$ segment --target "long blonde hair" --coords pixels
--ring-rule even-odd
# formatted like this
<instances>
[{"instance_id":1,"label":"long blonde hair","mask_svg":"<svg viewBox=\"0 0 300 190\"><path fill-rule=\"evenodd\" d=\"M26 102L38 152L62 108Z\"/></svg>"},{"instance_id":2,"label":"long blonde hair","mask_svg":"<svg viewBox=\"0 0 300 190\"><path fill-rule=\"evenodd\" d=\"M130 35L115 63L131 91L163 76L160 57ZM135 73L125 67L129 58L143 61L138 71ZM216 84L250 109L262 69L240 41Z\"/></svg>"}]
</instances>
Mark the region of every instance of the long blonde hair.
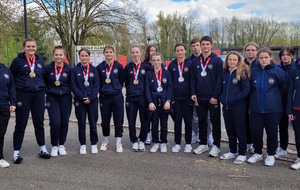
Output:
<instances>
[{"instance_id":1,"label":"long blonde hair","mask_svg":"<svg viewBox=\"0 0 300 190\"><path fill-rule=\"evenodd\" d=\"M229 52L226 58L226 60L223 67L223 72L226 72L229 68L228 61L229 55L236 55L238 57L238 61L236 74L236 78L238 81L242 78L243 79L245 79L247 74L248 75L249 79L251 75L249 66L244 63L242 55L238 52L236 51L233 51Z\"/></svg>"}]
</instances>

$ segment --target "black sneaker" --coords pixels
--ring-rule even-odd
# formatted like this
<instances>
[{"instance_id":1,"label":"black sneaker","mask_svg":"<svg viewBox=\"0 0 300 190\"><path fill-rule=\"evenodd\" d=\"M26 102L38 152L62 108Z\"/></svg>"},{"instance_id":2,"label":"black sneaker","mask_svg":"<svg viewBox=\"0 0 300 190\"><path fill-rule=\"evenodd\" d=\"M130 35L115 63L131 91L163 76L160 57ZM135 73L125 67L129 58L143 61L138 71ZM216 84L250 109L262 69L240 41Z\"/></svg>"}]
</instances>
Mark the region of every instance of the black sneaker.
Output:
<instances>
[{"instance_id":1,"label":"black sneaker","mask_svg":"<svg viewBox=\"0 0 300 190\"><path fill-rule=\"evenodd\" d=\"M51 155L47 152L40 151L42 152L38 154L40 158L49 159L51 158Z\"/></svg>"},{"instance_id":2,"label":"black sneaker","mask_svg":"<svg viewBox=\"0 0 300 190\"><path fill-rule=\"evenodd\" d=\"M20 164L22 162L23 158L18 154L14 159L14 163L16 164Z\"/></svg>"}]
</instances>

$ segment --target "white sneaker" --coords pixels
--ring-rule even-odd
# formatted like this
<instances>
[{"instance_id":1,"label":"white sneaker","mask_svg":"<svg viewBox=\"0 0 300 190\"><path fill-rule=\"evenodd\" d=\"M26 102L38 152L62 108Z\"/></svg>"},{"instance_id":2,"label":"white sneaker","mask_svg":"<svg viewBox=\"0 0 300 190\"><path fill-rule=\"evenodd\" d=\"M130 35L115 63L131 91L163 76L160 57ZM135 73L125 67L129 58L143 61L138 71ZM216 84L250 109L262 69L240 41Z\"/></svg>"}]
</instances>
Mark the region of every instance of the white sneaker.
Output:
<instances>
[{"instance_id":1,"label":"white sneaker","mask_svg":"<svg viewBox=\"0 0 300 190\"><path fill-rule=\"evenodd\" d=\"M1 159L0 162L0 167L3 168L9 167L10 165L8 162L3 159Z\"/></svg>"},{"instance_id":2,"label":"white sneaker","mask_svg":"<svg viewBox=\"0 0 300 190\"><path fill-rule=\"evenodd\" d=\"M300 169L300 158L297 158L295 162L293 162L295 163L291 165L291 167L292 169L296 170Z\"/></svg>"},{"instance_id":3,"label":"white sneaker","mask_svg":"<svg viewBox=\"0 0 300 190\"><path fill-rule=\"evenodd\" d=\"M109 145L109 143L107 142L102 142L101 146L100 147L101 152L102 151L106 151L108 149Z\"/></svg>"},{"instance_id":4,"label":"white sneaker","mask_svg":"<svg viewBox=\"0 0 300 190\"><path fill-rule=\"evenodd\" d=\"M145 141L145 143L146 145L150 145L151 143L151 133L147 133L147 137Z\"/></svg>"},{"instance_id":5,"label":"white sneaker","mask_svg":"<svg viewBox=\"0 0 300 190\"><path fill-rule=\"evenodd\" d=\"M191 153L192 152L192 148L191 144L186 144L184 151L184 153Z\"/></svg>"},{"instance_id":6,"label":"white sneaker","mask_svg":"<svg viewBox=\"0 0 300 190\"><path fill-rule=\"evenodd\" d=\"M133 152L137 152L139 148L138 142L134 142L132 145L132 150Z\"/></svg>"},{"instance_id":7,"label":"white sneaker","mask_svg":"<svg viewBox=\"0 0 300 190\"><path fill-rule=\"evenodd\" d=\"M246 160L246 156L240 155L235 159L234 164L243 164Z\"/></svg>"},{"instance_id":8,"label":"white sneaker","mask_svg":"<svg viewBox=\"0 0 300 190\"><path fill-rule=\"evenodd\" d=\"M209 150L208 145L200 145L195 149L192 151L196 154L200 154L205 152Z\"/></svg>"},{"instance_id":9,"label":"white sneaker","mask_svg":"<svg viewBox=\"0 0 300 190\"><path fill-rule=\"evenodd\" d=\"M174 153L178 153L180 151L181 147L179 144L177 144L173 146L172 149L173 154Z\"/></svg>"},{"instance_id":10,"label":"white sneaker","mask_svg":"<svg viewBox=\"0 0 300 190\"><path fill-rule=\"evenodd\" d=\"M217 157L218 156L220 152L219 148L215 145L213 145L211 151L209 152L209 156L212 157Z\"/></svg>"},{"instance_id":11,"label":"white sneaker","mask_svg":"<svg viewBox=\"0 0 300 190\"><path fill-rule=\"evenodd\" d=\"M91 153L93 154L97 154L98 152L98 146L96 145L91 145Z\"/></svg>"},{"instance_id":12,"label":"white sneaker","mask_svg":"<svg viewBox=\"0 0 300 190\"><path fill-rule=\"evenodd\" d=\"M61 156L67 155L66 149L64 145L60 145L58 148L58 151L59 155L63 155Z\"/></svg>"},{"instance_id":13,"label":"white sneaker","mask_svg":"<svg viewBox=\"0 0 300 190\"><path fill-rule=\"evenodd\" d=\"M233 153L229 152L224 154L220 157L221 160L225 160L232 159L237 157L237 153Z\"/></svg>"},{"instance_id":14,"label":"white sneaker","mask_svg":"<svg viewBox=\"0 0 300 190\"><path fill-rule=\"evenodd\" d=\"M275 162L275 157L271 155L267 155L267 156L265 160L265 165L268 166L273 166Z\"/></svg>"},{"instance_id":15,"label":"white sneaker","mask_svg":"<svg viewBox=\"0 0 300 190\"><path fill-rule=\"evenodd\" d=\"M138 147L139 151L144 152L146 150L145 147L145 143L141 141L140 141L138 145Z\"/></svg>"},{"instance_id":16,"label":"white sneaker","mask_svg":"<svg viewBox=\"0 0 300 190\"><path fill-rule=\"evenodd\" d=\"M161 143L160 146L160 152L162 153L166 153L167 151L167 147L165 143Z\"/></svg>"},{"instance_id":17,"label":"white sneaker","mask_svg":"<svg viewBox=\"0 0 300 190\"><path fill-rule=\"evenodd\" d=\"M122 153L123 151L122 143L121 142L117 142L119 143L116 143L116 152L118 153Z\"/></svg>"},{"instance_id":18,"label":"white sneaker","mask_svg":"<svg viewBox=\"0 0 300 190\"><path fill-rule=\"evenodd\" d=\"M282 149L281 147L278 147L276 151L275 157L278 158L278 157L282 158L286 158L287 156L287 151Z\"/></svg>"},{"instance_id":19,"label":"white sneaker","mask_svg":"<svg viewBox=\"0 0 300 190\"><path fill-rule=\"evenodd\" d=\"M257 162L258 161L264 160L263 159L263 158L262 154L258 154L256 153L250 157L247 161L248 162L253 164Z\"/></svg>"},{"instance_id":20,"label":"white sneaker","mask_svg":"<svg viewBox=\"0 0 300 190\"><path fill-rule=\"evenodd\" d=\"M157 151L159 148L159 143L154 143L151 149L150 150L151 154L152 153L158 152Z\"/></svg>"},{"instance_id":21,"label":"white sneaker","mask_svg":"<svg viewBox=\"0 0 300 190\"><path fill-rule=\"evenodd\" d=\"M53 146L51 150L51 154L49 154L53 157L59 156L58 155L58 147L57 146Z\"/></svg>"},{"instance_id":22,"label":"white sneaker","mask_svg":"<svg viewBox=\"0 0 300 190\"><path fill-rule=\"evenodd\" d=\"M78 152L82 155L85 155L86 153L86 145L81 145L80 147L80 151Z\"/></svg>"}]
</instances>

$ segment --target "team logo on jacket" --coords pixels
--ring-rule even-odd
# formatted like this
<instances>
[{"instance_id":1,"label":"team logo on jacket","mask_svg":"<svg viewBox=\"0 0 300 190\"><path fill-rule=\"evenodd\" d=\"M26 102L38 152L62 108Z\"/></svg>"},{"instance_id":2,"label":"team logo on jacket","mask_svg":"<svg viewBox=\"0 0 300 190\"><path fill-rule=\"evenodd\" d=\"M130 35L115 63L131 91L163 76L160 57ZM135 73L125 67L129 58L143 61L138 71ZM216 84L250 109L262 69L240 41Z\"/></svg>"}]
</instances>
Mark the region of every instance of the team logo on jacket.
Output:
<instances>
[{"instance_id":1,"label":"team logo on jacket","mask_svg":"<svg viewBox=\"0 0 300 190\"><path fill-rule=\"evenodd\" d=\"M75 107L79 107L79 102L75 102Z\"/></svg>"},{"instance_id":2,"label":"team logo on jacket","mask_svg":"<svg viewBox=\"0 0 300 190\"><path fill-rule=\"evenodd\" d=\"M115 69L113 70L114 74L118 74L118 69Z\"/></svg>"},{"instance_id":3,"label":"team logo on jacket","mask_svg":"<svg viewBox=\"0 0 300 190\"><path fill-rule=\"evenodd\" d=\"M189 71L188 67L185 67L184 70L185 73Z\"/></svg>"},{"instance_id":4,"label":"team logo on jacket","mask_svg":"<svg viewBox=\"0 0 300 190\"><path fill-rule=\"evenodd\" d=\"M26 64L25 63L24 68L29 66Z\"/></svg>"},{"instance_id":5,"label":"team logo on jacket","mask_svg":"<svg viewBox=\"0 0 300 190\"><path fill-rule=\"evenodd\" d=\"M63 72L63 77L66 77L64 78L68 77L68 74L66 72Z\"/></svg>"},{"instance_id":6,"label":"team logo on jacket","mask_svg":"<svg viewBox=\"0 0 300 190\"><path fill-rule=\"evenodd\" d=\"M38 68L42 69L40 68L42 68L41 64L37 64Z\"/></svg>"},{"instance_id":7,"label":"team logo on jacket","mask_svg":"<svg viewBox=\"0 0 300 190\"><path fill-rule=\"evenodd\" d=\"M46 102L46 105L45 105L48 109L50 106L50 102Z\"/></svg>"},{"instance_id":8,"label":"team logo on jacket","mask_svg":"<svg viewBox=\"0 0 300 190\"><path fill-rule=\"evenodd\" d=\"M89 77L92 77L90 78L94 77L94 73L92 72L90 72L89 75Z\"/></svg>"},{"instance_id":9,"label":"team logo on jacket","mask_svg":"<svg viewBox=\"0 0 300 190\"><path fill-rule=\"evenodd\" d=\"M22 106L22 102L20 100L18 103L17 101L17 106L20 107Z\"/></svg>"},{"instance_id":10,"label":"team logo on jacket","mask_svg":"<svg viewBox=\"0 0 300 190\"><path fill-rule=\"evenodd\" d=\"M4 74L4 77L7 79L9 79L9 75L8 74Z\"/></svg>"},{"instance_id":11,"label":"team logo on jacket","mask_svg":"<svg viewBox=\"0 0 300 190\"><path fill-rule=\"evenodd\" d=\"M145 69L142 69L141 71L141 75L142 73L144 76L145 72Z\"/></svg>"},{"instance_id":12,"label":"team logo on jacket","mask_svg":"<svg viewBox=\"0 0 300 190\"><path fill-rule=\"evenodd\" d=\"M212 69L213 67L213 65L212 64L208 64L208 67L207 65L208 69Z\"/></svg>"},{"instance_id":13,"label":"team logo on jacket","mask_svg":"<svg viewBox=\"0 0 300 190\"><path fill-rule=\"evenodd\" d=\"M274 84L274 80L275 79L271 78L268 80L269 84Z\"/></svg>"},{"instance_id":14,"label":"team logo on jacket","mask_svg":"<svg viewBox=\"0 0 300 190\"><path fill-rule=\"evenodd\" d=\"M166 83L167 81L166 77L165 79L164 77L162 80L163 83Z\"/></svg>"},{"instance_id":15,"label":"team logo on jacket","mask_svg":"<svg viewBox=\"0 0 300 190\"><path fill-rule=\"evenodd\" d=\"M295 79L296 80L300 79L299 78L298 75Z\"/></svg>"},{"instance_id":16,"label":"team logo on jacket","mask_svg":"<svg viewBox=\"0 0 300 190\"><path fill-rule=\"evenodd\" d=\"M237 84L238 81L235 77L232 81L233 84Z\"/></svg>"}]
</instances>

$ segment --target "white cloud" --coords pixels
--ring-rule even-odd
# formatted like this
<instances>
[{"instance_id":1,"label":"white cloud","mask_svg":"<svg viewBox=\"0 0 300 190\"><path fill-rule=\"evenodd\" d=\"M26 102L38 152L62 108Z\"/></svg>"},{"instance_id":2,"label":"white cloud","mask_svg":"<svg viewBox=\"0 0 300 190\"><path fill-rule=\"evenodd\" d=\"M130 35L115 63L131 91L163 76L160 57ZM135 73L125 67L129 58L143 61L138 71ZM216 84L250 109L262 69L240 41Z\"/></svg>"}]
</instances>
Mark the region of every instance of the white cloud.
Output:
<instances>
[{"instance_id":1,"label":"white cloud","mask_svg":"<svg viewBox=\"0 0 300 190\"><path fill-rule=\"evenodd\" d=\"M281 0L215 0L192 0L188 1L174 2L171 0L140 0L139 3L147 10L148 14L149 21L156 21L157 19L156 15L158 15L159 11L163 11L166 14L177 12L183 14L188 13L188 11L195 10L198 12L198 16L201 21L209 20L207 19L211 18L220 17L224 17L231 18L232 16L236 16L240 18L248 18L256 16L261 17L273 18L278 21L300 21L299 14L300 1L288 0L283 1ZM229 9L228 7L233 4L237 4L238 3L243 3L243 7L236 9Z\"/></svg>"}]
</instances>

